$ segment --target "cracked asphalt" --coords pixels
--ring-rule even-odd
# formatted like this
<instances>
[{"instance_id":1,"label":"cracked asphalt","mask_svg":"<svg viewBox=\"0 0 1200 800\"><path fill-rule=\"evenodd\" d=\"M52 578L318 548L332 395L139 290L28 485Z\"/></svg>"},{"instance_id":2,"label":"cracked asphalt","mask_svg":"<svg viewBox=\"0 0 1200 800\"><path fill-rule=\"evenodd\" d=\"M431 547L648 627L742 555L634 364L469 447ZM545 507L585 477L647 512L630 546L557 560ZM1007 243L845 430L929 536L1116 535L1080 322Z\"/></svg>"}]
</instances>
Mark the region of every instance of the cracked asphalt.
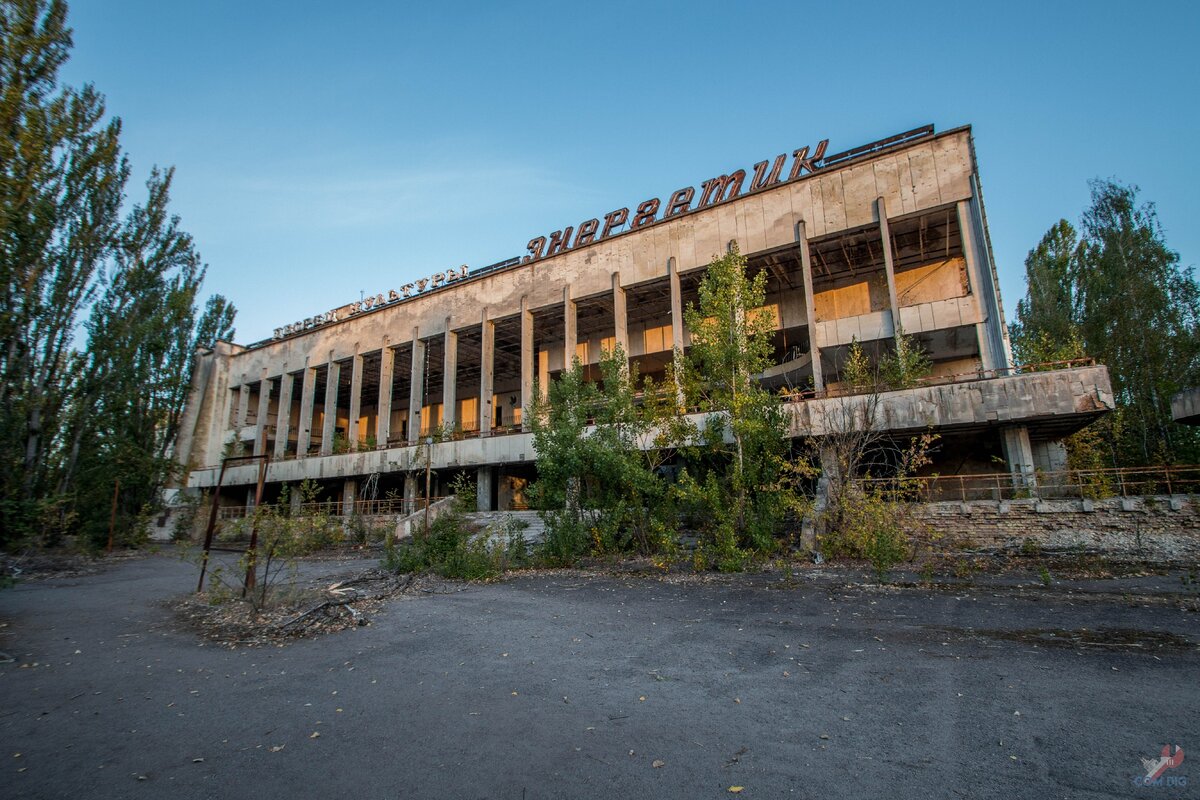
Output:
<instances>
[{"instance_id":1,"label":"cracked asphalt","mask_svg":"<svg viewBox=\"0 0 1200 800\"><path fill-rule=\"evenodd\" d=\"M390 602L366 627L276 647L229 649L201 639L176 621L163 602L190 589L195 567L163 555L116 563L99 574L24 583L0 594L0 649L15 660L0 666L0 798L35 798L641 798L744 797L957 797L1122 798L1153 790L1133 786L1142 764L1169 743L1198 753L1170 774L1196 779L1161 796L1196 796L1200 785L1200 650L1200 616L1179 602L1109 594L1099 599L1006 586L943 590L852 588L800 579L793 585L741 577L707 582L554 573ZM367 566L360 562L321 565L332 573Z\"/></svg>"}]
</instances>

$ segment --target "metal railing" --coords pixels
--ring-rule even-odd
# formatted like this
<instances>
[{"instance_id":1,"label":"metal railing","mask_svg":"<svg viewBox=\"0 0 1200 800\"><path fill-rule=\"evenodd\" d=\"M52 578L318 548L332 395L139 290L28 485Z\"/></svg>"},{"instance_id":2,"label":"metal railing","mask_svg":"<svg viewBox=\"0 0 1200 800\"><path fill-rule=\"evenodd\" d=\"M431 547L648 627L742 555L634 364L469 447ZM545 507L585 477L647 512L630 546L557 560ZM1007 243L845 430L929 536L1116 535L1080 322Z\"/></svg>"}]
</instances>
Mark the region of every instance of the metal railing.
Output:
<instances>
[{"instance_id":1,"label":"metal railing","mask_svg":"<svg viewBox=\"0 0 1200 800\"><path fill-rule=\"evenodd\" d=\"M361 499L354 501L353 513L362 516L404 516L423 511L427 504L426 498L422 497L410 498L396 497L380 499ZM302 504L296 509L290 511L290 516L341 516L345 507L342 500L330 500ZM218 521L228 521L246 518L253 513L254 506L220 506L218 513ZM433 504L446 498L440 495L428 498L428 504Z\"/></svg>"},{"instance_id":2,"label":"metal railing","mask_svg":"<svg viewBox=\"0 0 1200 800\"><path fill-rule=\"evenodd\" d=\"M880 493L889 499L916 502L1034 499L1093 499L1161 495L1200 495L1200 465L1166 465L1150 467L1044 472L1023 472L892 478L860 478L861 484Z\"/></svg>"}]
</instances>

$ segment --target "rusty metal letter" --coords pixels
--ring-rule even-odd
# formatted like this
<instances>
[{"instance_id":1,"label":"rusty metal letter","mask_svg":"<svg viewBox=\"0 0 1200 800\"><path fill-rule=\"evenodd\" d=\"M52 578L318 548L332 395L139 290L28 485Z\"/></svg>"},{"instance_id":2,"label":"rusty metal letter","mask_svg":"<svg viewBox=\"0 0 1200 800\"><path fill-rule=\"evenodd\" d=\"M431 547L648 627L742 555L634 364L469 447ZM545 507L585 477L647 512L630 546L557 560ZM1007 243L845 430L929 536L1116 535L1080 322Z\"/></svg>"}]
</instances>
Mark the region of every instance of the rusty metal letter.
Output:
<instances>
[{"instance_id":1,"label":"rusty metal letter","mask_svg":"<svg viewBox=\"0 0 1200 800\"><path fill-rule=\"evenodd\" d=\"M614 229L626 223L628 219L629 212L629 208L621 208L621 209L611 212L605 216L605 225L600 238L607 238Z\"/></svg>"},{"instance_id":2,"label":"rusty metal letter","mask_svg":"<svg viewBox=\"0 0 1200 800\"><path fill-rule=\"evenodd\" d=\"M569 226L561 231L555 231L550 235L549 244L546 254L547 257L553 256L568 249L573 230L573 226Z\"/></svg>"},{"instance_id":3,"label":"rusty metal letter","mask_svg":"<svg viewBox=\"0 0 1200 800\"><path fill-rule=\"evenodd\" d=\"M636 229L654 222L661 203L658 198L654 198L641 203L638 207L634 218L631 224L631 228Z\"/></svg>"},{"instance_id":4,"label":"rusty metal letter","mask_svg":"<svg viewBox=\"0 0 1200 800\"><path fill-rule=\"evenodd\" d=\"M729 175L722 175L704 182L700 185L703 191L697 207L701 208L731 199L739 195L746 176L745 170L740 169Z\"/></svg>"},{"instance_id":5,"label":"rusty metal letter","mask_svg":"<svg viewBox=\"0 0 1200 800\"><path fill-rule=\"evenodd\" d=\"M802 170L806 170L810 173L815 172L817 168L814 163L822 160L826 151L828 144L828 139L820 141L813 156L809 159L807 156L809 150L808 145L798 150L794 151L793 155L795 159L789 176L789 180L794 179L800 175Z\"/></svg>"},{"instance_id":6,"label":"rusty metal letter","mask_svg":"<svg viewBox=\"0 0 1200 800\"><path fill-rule=\"evenodd\" d=\"M754 191L779 182L779 177L783 166L787 158L786 154L780 154L776 159L768 176L766 169L769 162L765 160L754 165L754 176L750 185L750 191Z\"/></svg>"},{"instance_id":7,"label":"rusty metal letter","mask_svg":"<svg viewBox=\"0 0 1200 800\"><path fill-rule=\"evenodd\" d=\"M592 219L580 224L576 238L573 246L578 247L592 243L595 239L599 224L599 219Z\"/></svg>"},{"instance_id":8,"label":"rusty metal letter","mask_svg":"<svg viewBox=\"0 0 1200 800\"><path fill-rule=\"evenodd\" d=\"M527 247L529 254L522 260L529 261L538 260L543 256L543 252L546 244L546 237L536 237L528 242Z\"/></svg>"},{"instance_id":9,"label":"rusty metal letter","mask_svg":"<svg viewBox=\"0 0 1200 800\"><path fill-rule=\"evenodd\" d=\"M687 211L690 207L691 202L694 196L694 191L693 187L686 187L686 188L678 190L672 194L668 202L666 210L663 217L665 219Z\"/></svg>"}]
</instances>

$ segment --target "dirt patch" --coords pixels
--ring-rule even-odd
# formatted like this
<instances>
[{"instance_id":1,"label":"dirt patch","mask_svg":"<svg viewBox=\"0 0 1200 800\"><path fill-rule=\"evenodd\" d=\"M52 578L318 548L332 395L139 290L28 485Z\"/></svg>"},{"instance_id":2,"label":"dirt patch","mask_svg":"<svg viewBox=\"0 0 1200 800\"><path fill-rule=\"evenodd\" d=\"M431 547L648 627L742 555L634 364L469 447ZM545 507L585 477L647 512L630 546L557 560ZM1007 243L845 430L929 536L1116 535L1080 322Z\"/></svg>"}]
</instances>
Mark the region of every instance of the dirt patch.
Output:
<instances>
[{"instance_id":1,"label":"dirt patch","mask_svg":"<svg viewBox=\"0 0 1200 800\"><path fill-rule=\"evenodd\" d=\"M17 554L0 553L0 581L11 583L97 574L115 563L146 557L148 551L130 550L117 550L110 554L100 555L87 554L66 550L32 550Z\"/></svg>"},{"instance_id":2,"label":"dirt patch","mask_svg":"<svg viewBox=\"0 0 1200 800\"><path fill-rule=\"evenodd\" d=\"M469 585L428 576L398 575L372 567L344 580L315 579L278 589L274 599L260 607L239 598L206 592L175 599L167 604L183 628L231 648L245 646L282 645L289 641L320 636L370 624L371 620L389 600L424 597L461 591Z\"/></svg>"}]
</instances>

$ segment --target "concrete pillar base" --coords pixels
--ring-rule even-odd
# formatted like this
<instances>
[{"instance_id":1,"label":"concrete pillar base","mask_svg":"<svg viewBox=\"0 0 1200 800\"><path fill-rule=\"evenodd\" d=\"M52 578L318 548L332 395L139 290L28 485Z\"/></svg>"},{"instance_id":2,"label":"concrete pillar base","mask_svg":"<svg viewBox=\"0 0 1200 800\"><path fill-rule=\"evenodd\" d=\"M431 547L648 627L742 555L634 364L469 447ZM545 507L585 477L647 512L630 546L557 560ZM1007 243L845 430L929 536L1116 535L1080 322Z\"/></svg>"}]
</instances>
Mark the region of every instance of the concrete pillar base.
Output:
<instances>
[{"instance_id":1,"label":"concrete pillar base","mask_svg":"<svg viewBox=\"0 0 1200 800\"><path fill-rule=\"evenodd\" d=\"M1001 434L1003 448L1009 472L1012 474L1014 488L1035 488L1037 483L1036 479L1034 453L1029 437L1027 426L1014 426L1002 429Z\"/></svg>"},{"instance_id":2,"label":"concrete pillar base","mask_svg":"<svg viewBox=\"0 0 1200 800\"><path fill-rule=\"evenodd\" d=\"M476 493L477 495L477 510L483 512L492 511L492 504L491 500L494 477L494 468L489 466L483 466L478 468L476 473L477 481Z\"/></svg>"},{"instance_id":3,"label":"concrete pillar base","mask_svg":"<svg viewBox=\"0 0 1200 800\"><path fill-rule=\"evenodd\" d=\"M357 498L357 481L354 479L346 479L343 484L342 501L342 512L343 516L353 516L355 512L355 506Z\"/></svg>"}]
</instances>

